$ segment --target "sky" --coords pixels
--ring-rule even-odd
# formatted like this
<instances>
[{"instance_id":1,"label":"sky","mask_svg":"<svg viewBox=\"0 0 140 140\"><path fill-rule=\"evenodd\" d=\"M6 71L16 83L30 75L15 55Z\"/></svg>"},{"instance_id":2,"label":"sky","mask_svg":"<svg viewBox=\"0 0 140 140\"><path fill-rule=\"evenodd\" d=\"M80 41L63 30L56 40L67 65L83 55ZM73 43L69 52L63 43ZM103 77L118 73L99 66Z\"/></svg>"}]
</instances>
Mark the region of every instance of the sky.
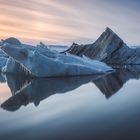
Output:
<instances>
[{"instance_id":1,"label":"sky","mask_svg":"<svg viewBox=\"0 0 140 140\"><path fill-rule=\"evenodd\" d=\"M105 29L107 27L109 27L115 32L129 45L140 45L140 0L0 0L0 39L4 39L10 37L15 37L19 39L25 43L35 44L41 41L47 44L66 44L70 45L74 42L82 44L91 43L95 41Z\"/></svg>"}]
</instances>

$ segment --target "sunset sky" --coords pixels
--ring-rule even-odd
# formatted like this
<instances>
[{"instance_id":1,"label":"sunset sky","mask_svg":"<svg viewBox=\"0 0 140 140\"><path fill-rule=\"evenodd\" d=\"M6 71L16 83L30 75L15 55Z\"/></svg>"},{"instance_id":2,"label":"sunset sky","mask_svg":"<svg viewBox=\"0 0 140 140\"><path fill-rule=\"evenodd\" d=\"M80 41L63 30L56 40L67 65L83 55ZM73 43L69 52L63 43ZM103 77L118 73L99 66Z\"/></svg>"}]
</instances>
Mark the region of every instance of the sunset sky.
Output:
<instances>
[{"instance_id":1,"label":"sunset sky","mask_svg":"<svg viewBox=\"0 0 140 140\"><path fill-rule=\"evenodd\" d=\"M107 26L116 32L127 44L132 45L140 45L140 0L0 0L0 39L1 39L13 36L18 38L26 43L34 44L40 41L51 44L69 44L69 46L72 42L83 43L89 43L94 42Z\"/></svg>"}]
</instances>

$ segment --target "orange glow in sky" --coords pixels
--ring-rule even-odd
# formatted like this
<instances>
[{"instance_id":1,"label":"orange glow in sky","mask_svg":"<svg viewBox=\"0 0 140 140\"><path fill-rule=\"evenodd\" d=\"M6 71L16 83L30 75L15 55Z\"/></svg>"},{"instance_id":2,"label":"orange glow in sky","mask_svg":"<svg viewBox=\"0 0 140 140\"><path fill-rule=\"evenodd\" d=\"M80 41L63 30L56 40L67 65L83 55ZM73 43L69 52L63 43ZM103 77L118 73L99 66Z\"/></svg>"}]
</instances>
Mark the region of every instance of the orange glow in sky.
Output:
<instances>
[{"instance_id":1,"label":"orange glow in sky","mask_svg":"<svg viewBox=\"0 0 140 140\"><path fill-rule=\"evenodd\" d=\"M25 42L33 44L42 41L45 43L54 43L71 44L72 42L85 43L89 43L94 42L107 26L108 26L118 33L124 40L130 44L140 44L139 37L140 33L139 22L140 16L138 11L134 10L134 8L129 5L122 6L124 5L118 2L117 4L112 2L114 0L107 0L103 1L99 0L76 0L78 1L73 0L67 1L69 0L0 0L0 37L1 39L9 37L15 37Z\"/></svg>"},{"instance_id":2,"label":"orange glow in sky","mask_svg":"<svg viewBox=\"0 0 140 140\"><path fill-rule=\"evenodd\" d=\"M11 92L9 88L6 83L1 83L0 86L0 105L2 103L12 96Z\"/></svg>"}]
</instances>

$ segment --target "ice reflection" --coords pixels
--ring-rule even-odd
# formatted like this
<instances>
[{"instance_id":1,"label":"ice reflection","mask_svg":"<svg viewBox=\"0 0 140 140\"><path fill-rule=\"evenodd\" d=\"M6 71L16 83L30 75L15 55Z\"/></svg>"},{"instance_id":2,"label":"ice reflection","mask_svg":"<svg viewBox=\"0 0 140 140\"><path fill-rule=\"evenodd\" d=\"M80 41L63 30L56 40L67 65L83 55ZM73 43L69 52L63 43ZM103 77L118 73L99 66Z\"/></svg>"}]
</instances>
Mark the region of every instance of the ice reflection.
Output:
<instances>
[{"instance_id":1,"label":"ice reflection","mask_svg":"<svg viewBox=\"0 0 140 140\"><path fill-rule=\"evenodd\" d=\"M122 88L125 83L130 79L139 79L140 77L140 68L135 66L136 67L132 67L122 68L116 69L116 71L107 75L96 75L92 76L74 77L48 78L44 78L38 79L40 78L32 79L28 78L30 77L24 77L11 75L7 75L5 76L5 80L3 76L2 75L0 79L3 83L5 81L6 80L9 87L13 96L12 96L5 101L1 104L1 107L9 111L15 111L21 107L23 105L25 106L29 104L29 103L33 103L37 106L43 100L54 94L59 93L66 93L75 89L86 83L93 82L105 96L107 98L111 97L113 94L117 93L118 90Z\"/></svg>"},{"instance_id":2,"label":"ice reflection","mask_svg":"<svg viewBox=\"0 0 140 140\"><path fill-rule=\"evenodd\" d=\"M42 100L47 98L52 95L58 93L65 93L69 91L73 90L79 87L84 84L91 82L103 76L103 75L90 76L82 77L70 77L64 78L66 77L56 78L41 78L31 79L24 77L24 78L17 76L7 75L6 77L8 86L11 90L11 92L13 96L8 99L3 104L2 102L1 107L5 109L10 111L14 111L18 109L23 105L26 105L32 102L37 106Z\"/></svg>"}]
</instances>

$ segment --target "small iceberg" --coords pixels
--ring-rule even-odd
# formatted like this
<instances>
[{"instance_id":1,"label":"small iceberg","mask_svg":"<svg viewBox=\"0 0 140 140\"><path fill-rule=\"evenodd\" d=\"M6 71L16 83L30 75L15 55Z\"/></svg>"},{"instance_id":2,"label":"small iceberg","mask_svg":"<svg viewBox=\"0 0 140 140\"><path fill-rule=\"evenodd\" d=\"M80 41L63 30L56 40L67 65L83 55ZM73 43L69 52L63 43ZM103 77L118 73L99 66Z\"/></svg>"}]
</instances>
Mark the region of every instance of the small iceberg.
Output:
<instances>
[{"instance_id":1,"label":"small iceberg","mask_svg":"<svg viewBox=\"0 0 140 140\"><path fill-rule=\"evenodd\" d=\"M3 69L4 72L8 72L13 73L17 72L19 74L23 72L23 69L33 76L40 77L49 77L68 76L86 75L99 74L104 74L104 73L112 71L112 68L108 66L104 63L96 60L92 60L86 57L80 57L70 54L58 53L60 52L54 51L49 49L43 45L43 47L41 44L36 47L29 46L25 45L22 44L17 41L10 41L8 39L8 42L4 41L1 44L1 48L10 58L8 59L6 64ZM16 42L15 44L12 42Z\"/></svg>"}]
</instances>

